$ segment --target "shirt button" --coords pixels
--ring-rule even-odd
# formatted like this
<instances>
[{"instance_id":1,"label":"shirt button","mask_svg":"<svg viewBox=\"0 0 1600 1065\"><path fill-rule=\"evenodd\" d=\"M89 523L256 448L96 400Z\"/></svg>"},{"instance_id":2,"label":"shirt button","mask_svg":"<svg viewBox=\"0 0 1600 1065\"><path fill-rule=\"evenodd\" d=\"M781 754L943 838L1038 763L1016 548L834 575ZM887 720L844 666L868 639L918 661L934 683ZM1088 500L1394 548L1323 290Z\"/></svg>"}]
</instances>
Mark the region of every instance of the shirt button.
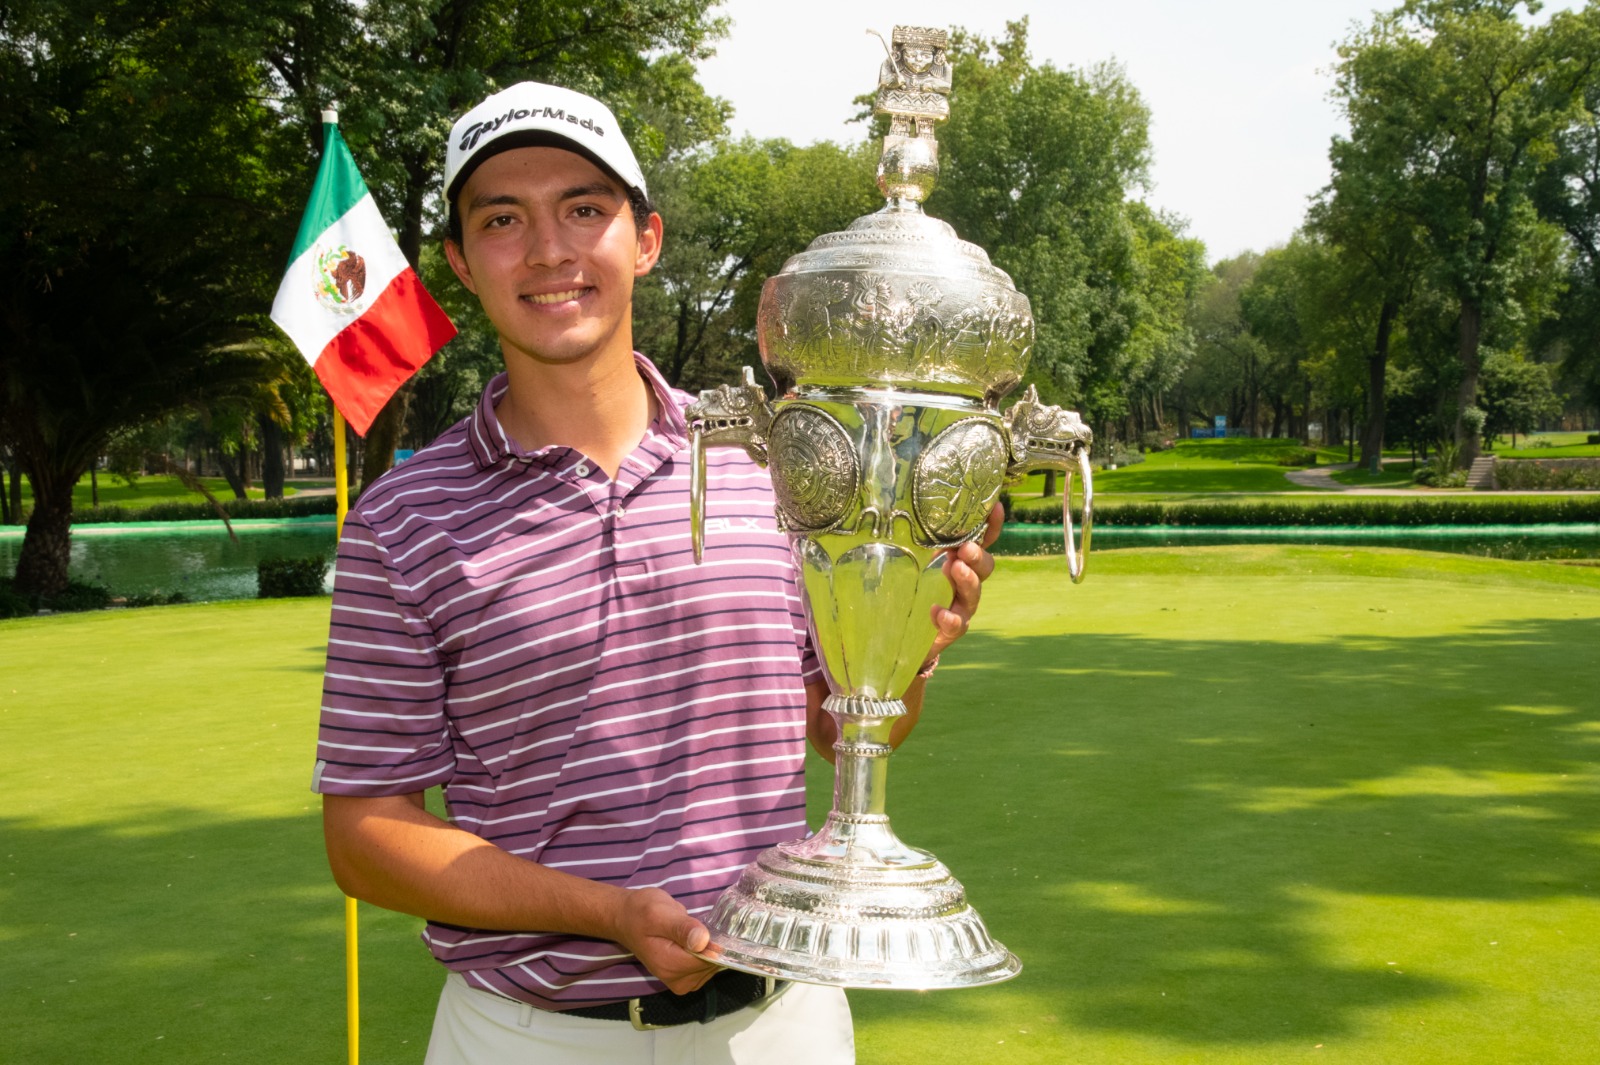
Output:
<instances>
[{"instance_id":1,"label":"shirt button","mask_svg":"<svg viewBox=\"0 0 1600 1065\"><path fill-rule=\"evenodd\" d=\"M625 509L619 505L614 511L614 518L619 519L623 518L625 514Z\"/></svg>"},{"instance_id":2,"label":"shirt button","mask_svg":"<svg viewBox=\"0 0 1600 1065\"><path fill-rule=\"evenodd\" d=\"M585 464L581 463L575 467L576 474L580 476L587 476L590 472L589 467Z\"/></svg>"}]
</instances>

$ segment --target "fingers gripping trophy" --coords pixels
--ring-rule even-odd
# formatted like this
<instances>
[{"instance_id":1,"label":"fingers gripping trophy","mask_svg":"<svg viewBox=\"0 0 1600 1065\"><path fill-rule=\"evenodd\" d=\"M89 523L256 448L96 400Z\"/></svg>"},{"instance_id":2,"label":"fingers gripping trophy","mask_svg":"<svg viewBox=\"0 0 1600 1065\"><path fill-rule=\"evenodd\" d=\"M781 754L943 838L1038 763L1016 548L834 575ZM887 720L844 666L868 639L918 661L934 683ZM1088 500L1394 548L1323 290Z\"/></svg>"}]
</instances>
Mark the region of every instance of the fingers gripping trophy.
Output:
<instances>
[{"instance_id":1,"label":"fingers gripping trophy","mask_svg":"<svg viewBox=\"0 0 1600 1065\"><path fill-rule=\"evenodd\" d=\"M705 447L737 446L770 467L781 525L793 545L808 622L832 692L824 705L838 725L833 809L815 835L766 850L719 900L706 921L713 934L708 956L727 966L781 978L840 986L920 989L982 985L1010 978L1021 969L1016 957L990 936L962 887L940 860L898 839L884 809L890 732L935 633L929 610L952 594L941 568L946 550L978 537L1003 485L1035 469L1067 473L1066 548L1073 581L1082 579L1092 524L1091 433L1076 413L1040 404L1033 390L1002 415L998 403L1023 377L1034 336L1029 302L985 253L921 210L939 172L934 124L948 115L947 34L940 30L898 26L881 74L876 109L892 119L877 172L887 205L841 232L820 236L765 283L758 314L759 349L780 397L770 403L747 367L743 384L704 392L690 409L693 537L697 560L703 548ZM1075 542L1070 505L1072 474L1082 482L1081 540Z\"/></svg>"}]
</instances>

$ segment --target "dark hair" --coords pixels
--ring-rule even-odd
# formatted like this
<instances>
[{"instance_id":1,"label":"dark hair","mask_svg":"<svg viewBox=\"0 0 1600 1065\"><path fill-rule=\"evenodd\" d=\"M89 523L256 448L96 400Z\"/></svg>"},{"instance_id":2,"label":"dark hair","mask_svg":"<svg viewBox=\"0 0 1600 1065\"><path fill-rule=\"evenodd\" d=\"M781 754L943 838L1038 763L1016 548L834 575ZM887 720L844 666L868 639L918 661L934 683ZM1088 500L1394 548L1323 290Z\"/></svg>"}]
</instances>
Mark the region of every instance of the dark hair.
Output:
<instances>
[{"instance_id":1,"label":"dark hair","mask_svg":"<svg viewBox=\"0 0 1600 1065\"><path fill-rule=\"evenodd\" d=\"M655 213L655 207L644 192L632 187L626 187L627 198L637 233L642 233L648 225L651 214ZM452 198L448 205L446 239L460 246L463 240L462 222L456 199ZM605 168L606 173L621 183L621 179Z\"/></svg>"}]
</instances>

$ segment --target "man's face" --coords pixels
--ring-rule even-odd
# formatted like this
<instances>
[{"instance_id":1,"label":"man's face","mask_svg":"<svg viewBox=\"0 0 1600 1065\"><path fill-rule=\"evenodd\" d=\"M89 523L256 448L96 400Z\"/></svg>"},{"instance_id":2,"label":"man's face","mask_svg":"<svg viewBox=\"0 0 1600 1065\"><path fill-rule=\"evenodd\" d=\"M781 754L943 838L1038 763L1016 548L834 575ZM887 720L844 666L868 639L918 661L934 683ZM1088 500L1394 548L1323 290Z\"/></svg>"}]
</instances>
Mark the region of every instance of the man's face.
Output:
<instances>
[{"instance_id":1,"label":"man's face","mask_svg":"<svg viewBox=\"0 0 1600 1065\"><path fill-rule=\"evenodd\" d=\"M932 63L933 55L931 49L921 46L907 46L904 51L906 65L914 72L921 73L927 70Z\"/></svg>"},{"instance_id":2,"label":"man's face","mask_svg":"<svg viewBox=\"0 0 1600 1065\"><path fill-rule=\"evenodd\" d=\"M638 231L622 184L581 155L551 146L507 150L488 159L471 174L457 199L463 227L461 245L446 241L447 258L464 285L477 296L497 331L507 360L522 356L549 363L573 363L603 355L632 356L631 299L634 279L650 271L660 253L660 217L653 215L646 229Z\"/></svg>"}]
</instances>

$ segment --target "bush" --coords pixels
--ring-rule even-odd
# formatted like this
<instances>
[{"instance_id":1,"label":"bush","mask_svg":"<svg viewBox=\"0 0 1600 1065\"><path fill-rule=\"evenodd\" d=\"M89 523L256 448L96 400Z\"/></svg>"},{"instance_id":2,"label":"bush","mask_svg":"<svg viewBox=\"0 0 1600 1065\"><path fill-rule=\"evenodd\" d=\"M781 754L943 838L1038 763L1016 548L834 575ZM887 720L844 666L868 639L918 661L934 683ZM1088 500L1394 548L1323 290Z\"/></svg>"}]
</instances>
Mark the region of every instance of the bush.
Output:
<instances>
[{"instance_id":1,"label":"bush","mask_svg":"<svg viewBox=\"0 0 1600 1065\"><path fill-rule=\"evenodd\" d=\"M1111 466L1126 467L1141 463L1146 460L1142 451L1129 448L1120 442L1116 442L1109 448L1109 454L1103 454L1098 457L1098 463L1103 469Z\"/></svg>"},{"instance_id":2,"label":"bush","mask_svg":"<svg viewBox=\"0 0 1600 1065\"><path fill-rule=\"evenodd\" d=\"M1282 454L1275 460L1277 465L1289 467L1308 467L1317 465L1318 456L1315 449L1307 448L1300 448Z\"/></svg>"},{"instance_id":3,"label":"bush","mask_svg":"<svg viewBox=\"0 0 1600 1065\"><path fill-rule=\"evenodd\" d=\"M1175 441L1171 435L1160 431L1145 431L1141 436L1140 441L1141 448L1145 453L1164 451L1174 447Z\"/></svg>"},{"instance_id":4,"label":"bush","mask_svg":"<svg viewBox=\"0 0 1600 1065\"><path fill-rule=\"evenodd\" d=\"M1588 444L1593 445L1600 444L1600 433L1595 434L1589 434L1586 439Z\"/></svg>"},{"instance_id":5,"label":"bush","mask_svg":"<svg viewBox=\"0 0 1600 1065\"><path fill-rule=\"evenodd\" d=\"M124 605L130 608L138 608L156 606L175 605L189 602L188 596L181 591L166 593L158 591L149 593L141 593L126 597Z\"/></svg>"},{"instance_id":6,"label":"bush","mask_svg":"<svg viewBox=\"0 0 1600 1065\"><path fill-rule=\"evenodd\" d=\"M321 554L298 559L278 558L262 559L258 564L258 598L272 598L316 596L324 593L324 580L328 565L327 557Z\"/></svg>"},{"instance_id":7,"label":"bush","mask_svg":"<svg viewBox=\"0 0 1600 1065\"><path fill-rule=\"evenodd\" d=\"M0 618L31 616L42 610L53 612L76 612L103 609L111 603L112 595L105 587L70 580L62 592L52 597L27 596L15 591L13 578L0 578Z\"/></svg>"},{"instance_id":8,"label":"bush","mask_svg":"<svg viewBox=\"0 0 1600 1065\"><path fill-rule=\"evenodd\" d=\"M1449 464L1436 458L1417 468L1413 476L1414 482L1425 486L1441 488L1457 488L1465 486L1467 479L1467 471L1450 469Z\"/></svg>"},{"instance_id":9,"label":"bush","mask_svg":"<svg viewBox=\"0 0 1600 1065\"><path fill-rule=\"evenodd\" d=\"M160 503L138 508L115 506L77 509L72 512L72 524L87 524L205 520L218 520L216 510L204 500ZM291 518L335 514L336 498L329 496L296 496L283 499L261 500L222 500L222 507L230 518Z\"/></svg>"},{"instance_id":10,"label":"bush","mask_svg":"<svg viewBox=\"0 0 1600 1065\"><path fill-rule=\"evenodd\" d=\"M1542 490L1589 490L1600 489L1600 459L1580 459L1534 460L1497 460L1495 469L1497 485L1503 489Z\"/></svg>"},{"instance_id":11,"label":"bush","mask_svg":"<svg viewBox=\"0 0 1600 1065\"><path fill-rule=\"evenodd\" d=\"M1101 502L1095 508L1096 523L1119 526L1177 525L1191 527L1245 526L1270 527L1293 526L1387 526L1600 523L1600 496L1526 497L1479 494L1411 499L1393 496L1349 496L1335 500L1323 497L1303 502L1290 497L1280 499L1126 503ZM1027 523L1060 524L1062 499L1018 500L1014 505L1014 520Z\"/></svg>"}]
</instances>

